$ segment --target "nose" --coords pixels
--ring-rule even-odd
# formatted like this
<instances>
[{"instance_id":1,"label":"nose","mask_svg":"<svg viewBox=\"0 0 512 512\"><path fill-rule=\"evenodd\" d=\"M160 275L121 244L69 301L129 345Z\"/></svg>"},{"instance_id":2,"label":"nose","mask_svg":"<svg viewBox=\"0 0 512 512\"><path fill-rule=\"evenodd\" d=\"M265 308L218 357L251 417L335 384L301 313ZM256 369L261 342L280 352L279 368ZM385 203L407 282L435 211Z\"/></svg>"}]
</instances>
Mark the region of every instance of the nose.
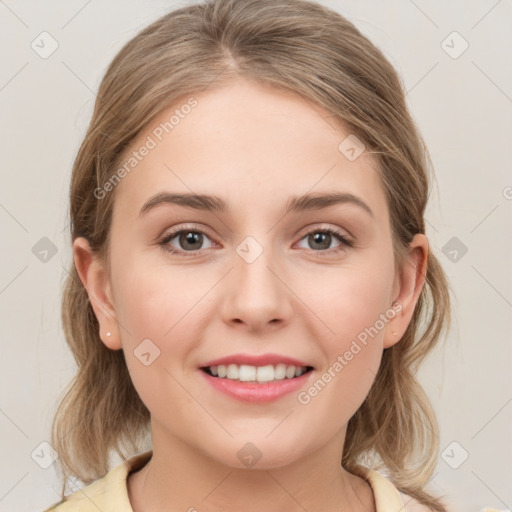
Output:
<instances>
[{"instance_id":1,"label":"nose","mask_svg":"<svg viewBox=\"0 0 512 512\"><path fill-rule=\"evenodd\" d=\"M222 309L222 316L224 321L232 325L254 332L262 332L266 330L280 328L289 323L292 313L292 293L281 264L273 257L271 250L265 248L261 254L253 261L245 259L235 251L233 257L234 265L225 284L226 287Z\"/></svg>"}]
</instances>

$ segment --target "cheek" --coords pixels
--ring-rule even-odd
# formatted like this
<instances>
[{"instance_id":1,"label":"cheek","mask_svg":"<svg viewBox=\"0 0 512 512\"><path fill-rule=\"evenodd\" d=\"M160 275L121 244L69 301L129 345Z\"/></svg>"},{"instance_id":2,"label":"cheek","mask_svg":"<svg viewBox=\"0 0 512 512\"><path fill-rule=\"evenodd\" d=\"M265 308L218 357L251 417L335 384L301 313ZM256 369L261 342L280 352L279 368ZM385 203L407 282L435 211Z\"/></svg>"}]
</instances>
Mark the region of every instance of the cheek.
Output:
<instances>
[{"instance_id":1,"label":"cheek","mask_svg":"<svg viewBox=\"0 0 512 512\"><path fill-rule=\"evenodd\" d=\"M319 283L318 291L308 296L308 305L322 321L311 321L309 329L316 329L316 340L323 354L322 367L318 369L316 381L299 397L299 402L306 407L310 418L318 418L316 428L323 428L333 433L353 416L365 399L377 374L382 355L382 340L387 323L386 311L390 309L388 287L388 274L379 272L360 272L355 269L345 269L337 273L337 277Z\"/></svg>"},{"instance_id":2,"label":"cheek","mask_svg":"<svg viewBox=\"0 0 512 512\"><path fill-rule=\"evenodd\" d=\"M135 385L142 398L147 387L146 394L150 392L149 381L155 385L159 378L164 380L159 384L168 386L169 374L180 373L187 370L186 366L189 362L188 355L201 341L208 315L203 308L208 306L207 292L216 282L215 276L199 276L183 269L170 269L169 266L142 265L133 258L130 262L126 261L117 268L129 268L124 278L115 280L116 300L116 313L121 326L120 330L125 358Z\"/></svg>"},{"instance_id":3,"label":"cheek","mask_svg":"<svg viewBox=\"0 0 512 512\"><path fill-rule=\"evenodd\" d=\"M184 290L183 283L176 283L177 289L166 285L167 280L162 280L161 275L153 269L145 269L138 272L132 272L130 278L125 279L118 289L121 300L116 306L121 324L121 335L124 354L131 380L141 399L152 414L167 410L170 402L181 408L186 407L186 397L178 383L181 379L181 373L194 339L198 339L193 332L195 325L191 327L189 317L194 318L190 313L192 298L176 290Z\"/></svg>"},{"instance_id":4,"label":"cheek","mask_svg":"<svg viewBox=\"0 0 512 512\"><path fill-rule=\"evenodd\" d=\"M123 339L131 339L131 344L146 338L153 338L162 343L171 343L173 338L190 322L190 314L194 315L200 308L201 300L215 283L215 276L198 274L192 268L180 267L173 268L169 264L158 262L148 258L134 256L123 260L118 266L117 275L113 276L116 295L116 315L126 328L122 333Z\"/></svg>"},{"instance_id":5,"label":"cheek","mask_svg":"<svg viewBox=\"0 0 512 512\"><path fill-rule=\"evenodd\" d=\"M392 281L392 271L388 265L379 267L366 266L348 266L314 276L315 287L311 286L311 280L307 283L302 281L301 297L305 297L304 303L316 316L320 320L319 324L323 325L323 335L319 338L327 340L332 349L342 350L350 345L350 341L359 337L363 341L369 329L374 334L373 338L380 338L384 333L383 324L379 319L392 307L389 300ZM377 323L378 332L375 336L375 331L371 329Z\"/></svg>"},{"instance_id":6,"label":"cheek","mask_svg":"<svg viewBox=\"0 0 512 512\"><path fill-rule=\"evenodd\" d=\"M316 276L314 288L310 287L307 296L307 307L316 314L308 316L312 318L309 328L316 331L315 339L320 346L324 356L318 377L320 381L304 397L304 403L311 399L313 409L318 407L317 413L322 415L323 407L332 408L333 429L341 421L347 421L356 411L364 400L373 382L379 367L382 355L382 340L389 321L395 315L389 300L393 275L392 259L380 262L368 260L365 264L340 267L336 271ZM316 392L319 398L314 398Z\"/></svg>"},{"instance_id":7,"label":"cheek","mask_svg":"<svg viewBox=\"0 0 512 512\"><path fill-rule=\"evenodd\" d=\"M357 411L366 398L375 378L381 357L381 351L362 349L359 353L353 354L350 361L343 356L318 372L317 378L311 382L311 386L301 391L297 398L308 420L308 429L312 432L325 432L328 437L335 434L342 425L346 425L350 419Z\"/></svg>"}]
</instances>

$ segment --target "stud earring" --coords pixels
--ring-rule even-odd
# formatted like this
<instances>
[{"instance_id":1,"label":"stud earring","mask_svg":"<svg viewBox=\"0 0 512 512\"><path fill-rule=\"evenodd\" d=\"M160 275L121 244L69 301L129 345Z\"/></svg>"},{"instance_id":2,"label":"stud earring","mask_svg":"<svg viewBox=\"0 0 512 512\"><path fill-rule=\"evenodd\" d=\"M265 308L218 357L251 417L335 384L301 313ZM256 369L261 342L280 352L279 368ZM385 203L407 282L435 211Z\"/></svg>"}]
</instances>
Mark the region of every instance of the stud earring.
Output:
<instances>
[{"instance_id":1,"label":"stud earring","mask_svg":"<svg viewBox=\"0 0 512 512\"><path fill-rule=\"evenodd\" d=\"M107 336L111 336L111 332L110 331L106 333Z\"/></svg>"},{"instance_id":2,"label":"stud earring","mask_svg":"<svg viewBox=\"0 0 512 512\"><path fill-rule=\"evenodd\" d=\"M394 331L392 331L392 335L395 336L398 334Z\"/></svg>"}]
</instances>

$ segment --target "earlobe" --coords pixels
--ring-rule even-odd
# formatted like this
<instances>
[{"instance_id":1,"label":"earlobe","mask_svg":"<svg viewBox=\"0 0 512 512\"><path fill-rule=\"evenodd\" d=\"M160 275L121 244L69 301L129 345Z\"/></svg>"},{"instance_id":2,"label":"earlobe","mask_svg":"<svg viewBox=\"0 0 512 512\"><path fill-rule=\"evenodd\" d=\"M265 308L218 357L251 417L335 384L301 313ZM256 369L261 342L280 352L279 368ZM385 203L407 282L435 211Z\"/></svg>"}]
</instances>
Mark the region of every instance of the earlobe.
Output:
<instances>
[{"instance_id":1,"label":"earlobe","mask_svg":"<svg viewBox=\"0 0 512 512\"><path fill-rule=\"evenodd\" d=\"M429 248L428 238L423 234L417 233L409 245L407 258L404 264L399 280L399 291L393 304L393 308L396 314L387 326L383 342L383 348L389 348L401 340L412 318L418 300L425 283Z\"/></svg>"},{"instance_id":2,"label":"earlobe","mask_svg":"<svg viewBox=\"0 0 512 512\"><path fill-rule=\"evenodd\" d=\"M109 348L113 350L118 350L122 348L116 313L112 302L111 285L103 262L98 255L94 254L87 239L83 237L77 237L73 243L73 250L75 266L80 279L88 294L90 302L100 327L99 335L104 344Z\"/></svg>"}]
</instances>

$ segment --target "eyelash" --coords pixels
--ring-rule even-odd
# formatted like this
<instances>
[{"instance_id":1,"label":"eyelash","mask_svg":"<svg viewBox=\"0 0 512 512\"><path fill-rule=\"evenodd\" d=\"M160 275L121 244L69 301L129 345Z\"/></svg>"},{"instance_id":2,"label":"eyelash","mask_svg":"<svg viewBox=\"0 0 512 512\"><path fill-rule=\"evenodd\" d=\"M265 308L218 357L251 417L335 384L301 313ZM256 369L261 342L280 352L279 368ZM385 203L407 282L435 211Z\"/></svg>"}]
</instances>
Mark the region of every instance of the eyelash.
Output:
<instances>
[{"instance_id":1,"label":"eyelash","mask_svg":"<svg viewBox=\"0 0 512 512\"><path fill-rule=\"evenodd\" d=\"M301 238L301 240L306 237L313 234L320 233L328 234L334 236L341 244L341 245L333 249L313 251L322 257L325 255L330 255L344 249L353 247L353 244L344 234L337 230L332 228L326 228L324 229L315 229L308 232ZM189 256L201 251L181 251L169 247L168 243L174 238L181 233L197 233L202 234L208 237L208 235L201 230L194 227L189 228L185 227L166 234L161 238L159 239L158 244L165 250L175 255L182 256Z\"/></svg>"}]
</instances>

